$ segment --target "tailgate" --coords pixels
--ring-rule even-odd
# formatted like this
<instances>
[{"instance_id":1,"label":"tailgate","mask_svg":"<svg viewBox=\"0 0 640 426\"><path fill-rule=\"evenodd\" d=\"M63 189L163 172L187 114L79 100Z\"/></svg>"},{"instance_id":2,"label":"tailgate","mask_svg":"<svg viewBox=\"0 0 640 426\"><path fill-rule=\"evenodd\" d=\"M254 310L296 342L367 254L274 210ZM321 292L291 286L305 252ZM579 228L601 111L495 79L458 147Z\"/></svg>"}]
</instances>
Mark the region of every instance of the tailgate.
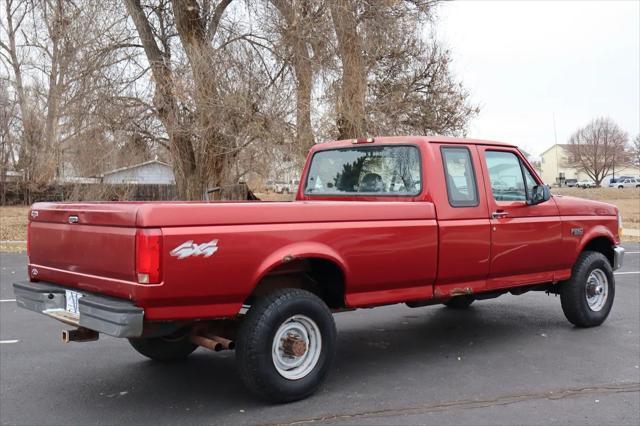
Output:
<instances>
[{"instance_id":1,"label":"tailgate","mask_svg":"<svg viewBox=\"0 0 640 426\"><path fill-rule=\"evenodd\" d=\"M90 276L118 280L135 281L135 224L138 205L134 203L78 203L74 204L60 203L37 203L31 208L29 228L29 260L31 278L44 280L53 278L57 271L65 271L64 283L71 286L83 288Z\"/></svg>"}]
</instances>

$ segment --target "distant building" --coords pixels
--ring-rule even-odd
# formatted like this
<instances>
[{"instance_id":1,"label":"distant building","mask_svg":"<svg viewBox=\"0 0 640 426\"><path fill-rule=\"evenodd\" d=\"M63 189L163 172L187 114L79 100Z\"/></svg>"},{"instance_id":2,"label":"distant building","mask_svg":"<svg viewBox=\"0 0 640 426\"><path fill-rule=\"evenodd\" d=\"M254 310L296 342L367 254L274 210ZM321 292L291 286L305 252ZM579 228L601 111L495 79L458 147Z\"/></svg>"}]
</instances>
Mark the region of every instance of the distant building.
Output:
<instances>
[{"instance_id":1,"label":"distant building","mask_svg":"<svg viewBox=\"0 0 640 426\"><path fill-rule=\"evenodd\" d=\"M165 163L158 160L152 160L146 162L105 172L100 176L103 183L114 184L175 184L175 179L172 167Z\"/></svg>"},{"instance_id":2,"label":"distant building","mask_svg":"<svg viewBox=\"0 0 640 426\"><path fill-rule=\"evenodd\" d=\"M585 180L591 180L586 173L573 165L569 161L569 155L568 144L555 144L541 154L541 176L544 182L549 185L563 185L569 179L574 179L578 181ZM640 168L631 166L617 166L615 170L615 176L640 176ZM607 185L613 177L614 170L613 170L602 180L602 185Z\"/></svg>"}]
</instances>

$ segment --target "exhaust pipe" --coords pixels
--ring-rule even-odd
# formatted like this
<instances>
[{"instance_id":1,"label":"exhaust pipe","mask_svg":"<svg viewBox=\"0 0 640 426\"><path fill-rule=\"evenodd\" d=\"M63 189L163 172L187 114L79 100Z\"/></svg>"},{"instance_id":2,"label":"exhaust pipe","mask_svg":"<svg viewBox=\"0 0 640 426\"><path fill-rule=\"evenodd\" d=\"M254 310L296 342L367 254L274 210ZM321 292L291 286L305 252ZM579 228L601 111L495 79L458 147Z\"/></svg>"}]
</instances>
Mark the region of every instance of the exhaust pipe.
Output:
<instances>
[{"instance_id":1,"label":"exhaust pipe","mask_svg":"<svg viewBox=\"0 0 640 426\"><path fill-rule=\"evenodd\" d=\"M224 349L230 350L234 350L235 348L235 342L225 338L218 336L209 336L211 339L221 344Z\"/></svg>"},{"instance_id":2,"label":"exhaust pipe","mask_svg":"<svg viewBox=\"0 0 640 426\"><path fill-rule=\"evenodd\" d=\"M83 327L80 327L76 329L67 330L63 330L61 338L63 343L68 343L72 341L77 342L81 342L96 341L99 337L99 333L96 331L88 329Z\"/></svg>"},{"instance_id":3,"label":"exhaust pipe","mask_svg":"<svg viewBox=\"0 0 640 426\"><path fill-rule=\"evenodd\" d=\"M213 336L209 335L208 336L192 335L191 338L191 342L198 345L213 351L217 352L223 350L223 349L232 350L235 348L235 343L228 339L217 336Z\"/></svg>"}]
</instances>

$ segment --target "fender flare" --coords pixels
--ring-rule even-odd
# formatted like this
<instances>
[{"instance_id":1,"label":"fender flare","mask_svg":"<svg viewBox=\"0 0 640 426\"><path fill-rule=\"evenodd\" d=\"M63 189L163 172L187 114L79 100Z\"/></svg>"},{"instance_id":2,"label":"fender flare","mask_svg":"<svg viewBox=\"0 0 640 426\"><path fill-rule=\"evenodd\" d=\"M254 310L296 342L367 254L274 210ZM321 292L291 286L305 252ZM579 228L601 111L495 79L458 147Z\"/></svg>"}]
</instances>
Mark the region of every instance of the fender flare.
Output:
<instances>
[{"instance_id":1,"label":"fender flare","mask_svg":"<svg viewBox=\"0 0 640 426\"><path fill-rule=\"evenodd\" d=\"M266 257L260 264L252 278L252 291L256 288L265 276L278 267L294 260L314 258L328 260L335 264L342 272L346 289L347 278L349 275L349 271L345 261L335 250L324 244L313 242L302 242L291 244L280 248Z\"/></svg>"},{"instance_id":2,"label":"fender flare","mask_svg":"<svg viewBox=\"0 0 640 426\"><path fill-rule=\"evenodd\" d=\"M615 238L614 234L610 230L610 229L603 225L596 225L585 233L577 247L577 249L574 255L573 264L577 259L580 254L589 243L595 239L603 237L610 241L612 248L615 244Z\"/></svg>"}]
</instances>

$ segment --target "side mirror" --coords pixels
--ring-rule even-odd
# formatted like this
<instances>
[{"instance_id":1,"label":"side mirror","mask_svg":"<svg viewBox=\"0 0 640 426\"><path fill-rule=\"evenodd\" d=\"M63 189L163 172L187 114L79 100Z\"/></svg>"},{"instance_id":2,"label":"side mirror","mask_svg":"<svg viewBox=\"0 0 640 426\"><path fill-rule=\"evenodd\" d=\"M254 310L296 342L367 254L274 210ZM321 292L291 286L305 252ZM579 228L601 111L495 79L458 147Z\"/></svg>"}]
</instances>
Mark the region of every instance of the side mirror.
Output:
<instances>
[{"instance_id":1,"label":"side mirror","mask_svg":"<svg viewBox=\"0 0 640 426\"><path fill-rule=\"evenodd\" d=\"M549 188L547 185L537 185L532 188L532 197L529 201L528 204L532 205L536 205L545 202L549 200L551 196Z\"/></svg>"}]
</instances>

